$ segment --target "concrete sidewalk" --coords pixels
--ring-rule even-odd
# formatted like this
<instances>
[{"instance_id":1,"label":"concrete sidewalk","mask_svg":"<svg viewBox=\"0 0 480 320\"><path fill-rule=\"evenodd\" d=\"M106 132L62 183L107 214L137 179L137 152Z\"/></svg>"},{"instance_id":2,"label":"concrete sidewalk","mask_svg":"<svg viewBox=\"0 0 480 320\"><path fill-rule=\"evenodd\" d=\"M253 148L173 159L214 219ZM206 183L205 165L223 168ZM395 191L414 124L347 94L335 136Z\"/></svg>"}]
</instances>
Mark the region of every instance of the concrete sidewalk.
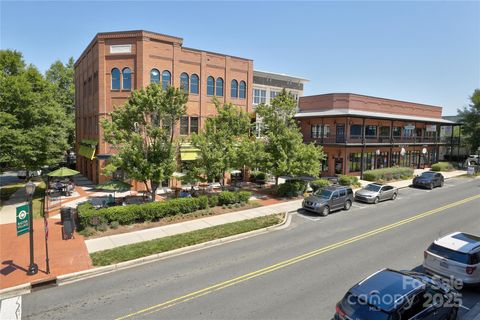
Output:
<instances>
[{"instance_id":1,"label":"concrete sidewalk","mask_svg":"<svg viewBox=\"0 0 480 320\"><path fill-rule=\"evenodd\" d=\"M202 218L193 220L154 228L142 230L121 234L86 240L85 242L89 253L110 249L121 246L160 238L192 231L233 222L279 213L296 211L301 205L302 200L295 200L277 204L229 213L220 215Z\"/></svg>"},{"instance_id":2,"label":"concrete sidewalk","mask_svg":"<svg viewBox=\"0 0 480 320\"><path fill-rule=\"evenodd\" d=\"M403 188L410 186L412 183L412 179L407 179L409 180L404 180L392 182L386 182L386 184L393 186L394 186L400 189ZM446 178L444 179L448 179L466 174L466 171L462 170L453 170L455 171L445 172L439 172ZM426 171L430 171L429 167L426 169L415 169L414 172L414 176L416 175L420 175L421 173ZM362 186L363 187L372 182L370 181L363 180L359 180Z\"/></svg>"}]
</instances>

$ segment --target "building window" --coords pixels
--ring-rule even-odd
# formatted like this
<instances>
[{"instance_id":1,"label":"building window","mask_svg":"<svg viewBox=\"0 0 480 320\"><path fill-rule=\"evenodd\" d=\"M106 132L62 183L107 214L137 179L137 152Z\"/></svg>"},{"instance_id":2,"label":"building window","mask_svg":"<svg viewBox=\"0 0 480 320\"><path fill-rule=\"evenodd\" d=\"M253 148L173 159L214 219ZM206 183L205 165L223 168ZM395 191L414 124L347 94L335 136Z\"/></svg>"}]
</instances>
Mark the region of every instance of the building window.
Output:
<instances>
[{"instance_id":1,"label":"building window","mask_svg":"<svg viewBox=\"0 0 480 320\"><path fill-rule=\"evenodd\" d=\"M313 125L311 125L311 138L319 138L321 135L321 125L317 124Z\"/></svg>"},{"instance_id":2,"label":"building window","mask_svg":"<svg viewBox=\"0 0 480 320\"><path fill-rule=\"evenodd\" d=\"M216 79L216 96L223 97L223 79L219 77L219 78Z\"/></svg>"},{"instance_id":3,"label":"building window","mask_svg":"<svg viewBox=\"0 0 480 320\"><path fill-rule=\"evenodd\" d=\"M246 97L246 83L245 81L241 81L240 83L239 92L239 98L241 99L245 99Z\"/></svg>"},{"instance_id":4,"label":"building window","mask_svg":"<svg viewBox=\"0 0 480 320\"><path fill-rule=\"evenodd\" d=\"M328 172L328 162L329 156L328 158L328 153L325 153L325 156L323 160L322 161L321 166L321 170L324 172Z\"/></svg>"},{"instance_id":5,"label":"building window","mask_svg":"<svg viewBox=\"0 0 480 320\"><path fill-rule=\"evenodd\" d=\"M323 137L326 138L330 136L330 127L327 123L326 125L323 125Z\"/></svg>"},{"instance_id":6,"label":"building window","mask_svg":"<svg viewBox=\"0 0 480 320\"><path fill-rule=\"evenodd\" d=\"M198 120L200 118L196 117L190 117L190 133L198 133L198 129L199 125Z\"/></svg>"},{"instance_id":7,"label":"building window","mask_svg":"<svg viewBox=\"0 0 480 320\"><path fill-rule=\"evenodd\" d=\"M266 90L256 89L254 89L253 103L256 104L266 103Z\"/></svg>"},{"instance_id":8,"label":"building window","mask_svg":"<svg viewBox=\"0 0 480 320\"><path fill-rule=\"evenodd\" d=\"M163 90L167 90L168 88L171 84L171 73L167 70L166 70L162 72L162 86Z\"/></svg>"},{"instance_id":9,"label":"building window","mask_svg":"<svg viewBox=\"0 0 480 320\"><path fill-rule=\"evenodd\" d=\"M189 75L186 73L182 73L180 77L180 88L184 90L184 91L188 93L189 87Z\"/></svg>"},{"instance_id":10,"label":"building window","mask_svg":"<svg viewBox=\"0 0 480 320\"><path fill-rule=\"evenodd\" d=\"M159 84L160 82L160 72L156 69L152 69L150 73L150 83L154 83Z\"/></svg>"},{"instance_id":11,"label":"building window","mask_svg":"<svg viewBox=\"0 0 480 320\"><path fill-rule=\"evenodd\" d=\"M190 88L190 92L196 94L200 93L199 92L199 79L198 75L194 74L192 74L191 79Z\"/></svg>"},{"instance_id":12,"label":"building window","mask_svg":"<svg viewBox=\"0 0 480 320\"><path fill-rule=\"evenodd\" d=\"M350 138L361 138L362 125L351 125L350 128Z\"/></svg>"},{"instance_id":13,"label":"building window","mask_svg":"<svg viewBox=\"0 0 480 320\"><path fill-rule=\"evenodd\" d=\"M188 116L182 116L180 119L180 135L188 135L189 124L189 120Z\"/></svg>"},{"instance_id":14,"label":"building window","mask_svg":"<svg viewBox=\"0 0 480 320\"><path fill-rule=\"evenodd\" d=\"M277 91L270 91L270 100L276 99L274 98L279 95L279 92Z\"/></svg>"},{"instance_id":15,"label":"building window","mask_svg":"<svg viewBox=\"0 0 480 320\"><path fill-rule=\"evenodd\" d=\"M361 170L361 153L350 153L349 158L349 172L357 172Z\"/></svg>"},{"instance_id":16,"label":"building window","mask_svg":"<svg viewBox=\"0 0 480 320\"><path fill-rule=\"evenodd\" d=\"M120 72L118 68L114 68L111 72L111 89L114 90L120 90Z\"/></svg>"},{"instance_id":17,"label":"building window","mask_svg":"<svg viewBox=\"0 0 480 320\"><path fill-rule=\"evenodd\" d=\"M380 126L380 136L384 138L388 138L390 135L390 127L386 126L382 126L381 128Z\"/></svg>"},{"instance_id":18,"label":"building window","mask_svg":"<svg viewBox=\"0 0 480 320\"><path fill-rule=\"evenodd\" d=\"M237 80L232 80L231 83L231 97L234 98L238 98L238 84Z\"/></svg>"},{"instance_id":19,"label":"building window","mask_svg":"<svg viewBox=\"0 0 480 320\"><path fill-rule=\"evenodd\" d=\"M393 137L397 137L397 138L401 137L401 127L393 127Z\"/></svg>"},{"instance_id":20,"label":"building window","mask_svg":"<svg viewBox=\"0 0 480 320\"><path fill-rule=\"evenodd\" d=\"M377 126L370 125L366 125L368 126L365 126L365 134L366 138L375 138L377 135Z\"/></svg>"},{"instance_id":21,"label":"building window","mask_svg":"<svg viewBox=\"0 0 480 320\"><path fill-rule=\"evenodd\" d=\"M207 96L213 96L215 91L215 81L213 77L211 76L210 75L207 79Z\"/></svg>"},{"instance_id":22,"label":"building window","mask_svg":"<svg viewBox=\"0 0 480 320\"><path fill-rule=\"evenodd\" d=\"M122 72L123 78L123 90L131 90L132 83L131 82L131 72L130 68L126 67L128 68L124 68Z\"/></svg>"}]
</instances>

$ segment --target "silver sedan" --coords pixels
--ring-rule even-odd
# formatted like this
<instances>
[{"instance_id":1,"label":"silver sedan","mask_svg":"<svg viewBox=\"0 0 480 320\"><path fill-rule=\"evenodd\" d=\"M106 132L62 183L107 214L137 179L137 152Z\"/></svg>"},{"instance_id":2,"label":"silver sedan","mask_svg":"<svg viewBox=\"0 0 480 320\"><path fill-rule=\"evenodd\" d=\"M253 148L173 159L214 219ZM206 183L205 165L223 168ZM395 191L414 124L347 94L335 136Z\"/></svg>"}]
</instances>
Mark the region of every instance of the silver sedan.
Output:
<instances>
[{"instance_id":1,"label":"silver sedan","mask_svg":"<svg viewBox=\"0 0 480 320\"><path fill-rule=\"evenodd\" d=\"M355 193L355 200L370 203L374 203L376 204L381 201L386 200L395 200L398 194L398 189L392 186L379 184L375 183L371 183Z\"/></svg>"}]
</instances>

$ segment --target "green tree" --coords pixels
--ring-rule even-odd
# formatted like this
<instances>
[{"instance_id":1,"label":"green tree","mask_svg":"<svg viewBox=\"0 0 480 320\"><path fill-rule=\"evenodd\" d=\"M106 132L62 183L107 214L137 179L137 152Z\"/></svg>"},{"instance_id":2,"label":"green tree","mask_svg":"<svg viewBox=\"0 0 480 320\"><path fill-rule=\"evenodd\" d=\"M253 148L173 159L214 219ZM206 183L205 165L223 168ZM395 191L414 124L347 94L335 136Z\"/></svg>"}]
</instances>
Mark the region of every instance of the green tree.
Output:
<instances>
[{"instance_id":1,"label":"green tree","mask_svg":"<svg viewBox=\"0 0 480 320\"><path fill-rule=\"evenodd\" d=\"M73 147L75 139L75 95L74 72L74 59L71 57L66 64L64 64L58 60L54 62L46 72L46 80L50 82L55 88L54 95L55 100L64 108L67 115L67 122L65 125L68 132L68 143L70 147Z\"/></svg>"},{"instance_id":2,"label":"green tree","mask_svg":"<svg viewBox=\"0 0 480 320\"><path fill-rule=\"evenodd\" d=\"M191 138L192 144L199 149L199 159L196 160L195 173L197 175L206 177L208 181L213 181L220 178L223 186L224 184L224 175L232 169L241 168L246 165L248 166L253 158L251 153L254 149L254 142L249 135L250 131L250 119L249 115L231 103L223 105L217 100L213 100L217 111L217 115L206 119L205 123L204 130L198 134L193 134Z\"/></svg>"},{"instance_id":3,"label":"green tree","mask_svg":"<svg viewBox=\"0 0 480 320\"><path fill-rule=\"evenodd\" d=\"M164 91L159 84L151 84L146 88L134 91L124 106L116 109L111 113L111 120L103 118L102 123L104 131L105 140L117 148L117 153L110 160L111 164L108 168L107 173L120 166L132 179L144 182L147 190L151 192L153 202L158 187L162 181L171 177L176 168L173 128L175 128L181 116L185 114L188 95L181 89L170 87Z\"/></svg>"},{"instance_id":4,"label":"green tree","mask_svg":"<svg viewBox=\"0 0 480 320\"><path fill-rule=\"evenodd\" d=\"M460 122L464 124L462 124L462 134L464 134L466 138L465 138L470 148L471 152L476 153L478 148L480 147L480 89L475 89L471 97L470 98L471 104L467 107L458 110L458 114L460 117Z\"/></svg>"},{"instance_id":5,"label":"green tree","mask_svg":"<svg viewBox=\"0 0 480 320\"><path fill-rule=\"evenodd\" d=\"M321 148L312 144L304 144L302 135L294 117L296 110L296 101L290 93L283 89L281 93L274 98L271 105L262 104L256 107L256 111L260 119L263 126L261 133L261 138L264 142L264 155L263 167L269 172L275 176L276 185L278 183L278 177L284 175L310 175L316 177L320 174L321 161L325 157Z\"/></svg>"},{"instance_id":6,"label":"green tree","mask_svg":"<svg viewBox=\"0 0 480 320\"><path fill-rule=\"evenodd\" d=\"M67 119L65 111L58 103L55 98L55 89L33 65L26 65L20 52L9 50L0 50L0 125L2 129L0 133L0 161L4 166L16 168L23 168L28 171L37 169L42 166L55 164L61 161L67 146L67 134L66 125Z\"/></svg>"}]
</instances>

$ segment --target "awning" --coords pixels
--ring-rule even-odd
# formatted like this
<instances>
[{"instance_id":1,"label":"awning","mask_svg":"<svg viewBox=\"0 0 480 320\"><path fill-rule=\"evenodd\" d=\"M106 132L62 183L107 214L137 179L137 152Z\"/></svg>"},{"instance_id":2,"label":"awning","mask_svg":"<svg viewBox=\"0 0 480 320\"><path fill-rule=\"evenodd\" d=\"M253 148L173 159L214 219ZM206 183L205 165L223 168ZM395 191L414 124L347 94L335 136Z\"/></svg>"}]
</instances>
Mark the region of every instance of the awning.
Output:
<instances>
[{"instance_id":1,"label":"awning","mask_svg":"<svg viewBox=\"0 0 480 320\"><path fill-rule=\"evenodd\" d=\"M96 147L91 147L84 145L80 145L79 151L78 154L87 158L91 160L93 160L95 156Z\"/></svg>"},{"instance_id":2,"label":"awning","mask_svg":"<svg viewBox=\"0 0 480 320\"><path fill-rule=\"evenodd\" d=\"M190 161L197 160L199 156L199 149L194 147L189 144L182 144L180 147L180 155L181 161Z\"/></svg>"}]
</instances>

